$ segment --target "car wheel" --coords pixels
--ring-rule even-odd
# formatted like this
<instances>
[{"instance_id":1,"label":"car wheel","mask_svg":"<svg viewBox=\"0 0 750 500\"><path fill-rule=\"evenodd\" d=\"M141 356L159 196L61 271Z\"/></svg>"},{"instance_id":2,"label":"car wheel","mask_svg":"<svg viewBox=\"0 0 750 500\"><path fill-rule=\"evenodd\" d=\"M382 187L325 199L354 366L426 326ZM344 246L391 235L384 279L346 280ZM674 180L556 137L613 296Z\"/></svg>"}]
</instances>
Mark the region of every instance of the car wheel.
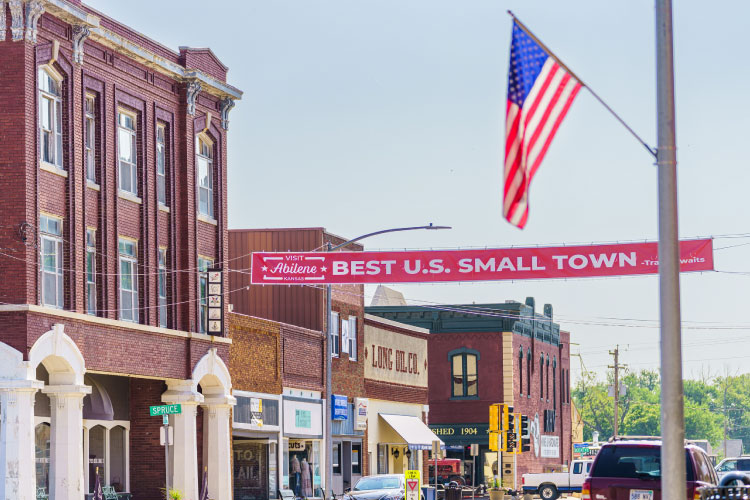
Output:
<instances>
[{"instance_id":1,"label":"car wheel","mask_svg":"<svg viewBox=\"0 0 750 500\"><path fill-rule=\"evenodd\" d=\"M540 497L544 500L556 500L559 495L557 489L552 485L547 484L540 487L539 492Z\"/></svg>"}]
</instances>

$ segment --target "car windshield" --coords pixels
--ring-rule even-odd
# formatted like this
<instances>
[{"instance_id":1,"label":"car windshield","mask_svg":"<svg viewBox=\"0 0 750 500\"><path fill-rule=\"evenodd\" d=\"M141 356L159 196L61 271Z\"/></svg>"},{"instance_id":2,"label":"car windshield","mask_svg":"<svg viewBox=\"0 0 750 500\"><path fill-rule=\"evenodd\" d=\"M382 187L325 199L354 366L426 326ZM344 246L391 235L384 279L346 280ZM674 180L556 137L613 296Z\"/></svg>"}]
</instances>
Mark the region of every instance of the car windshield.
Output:
<instances>
[{"instance_id":1,"label":"car windshield","mask_svg":"<svg viewBox=\"0 0 750 500\"><path fill-rule=\"evenodd\" d=\"M659 447L649 446L608 446L602 448L591 473L592 477L640 478L645 479L661 479L661 451ZM695 481L690 453L686 450L686 473L688 481Z\"/></svg>"},{"instance_id":2,"label":"car windshield","mask_svg":"<svg viewBox=\"0 0 750 500\"><path fill-rule=\"evenodd\" d=\"M397 489L401 487L399 477L387 476L385 477L365 477L360 479L354 487L354 491L376 490L381 489Z\"/></svg>"}]
</instances>

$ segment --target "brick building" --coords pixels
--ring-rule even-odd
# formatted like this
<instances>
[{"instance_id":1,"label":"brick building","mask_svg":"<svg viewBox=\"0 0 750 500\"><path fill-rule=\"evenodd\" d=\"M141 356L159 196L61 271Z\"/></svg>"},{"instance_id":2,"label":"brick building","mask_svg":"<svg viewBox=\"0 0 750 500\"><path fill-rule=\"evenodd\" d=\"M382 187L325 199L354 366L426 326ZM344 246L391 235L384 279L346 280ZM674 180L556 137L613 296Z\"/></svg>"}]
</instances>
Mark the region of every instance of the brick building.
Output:
<instances>
[{"instance_id":1,"label":"brick building","mask_svg":"<svg viewBox=\"0 0 750 500\"><path fill-rule=\"evenodd\" d=\"M333 443L333 472L331 489L338 494L353 484L367 467L368 452L365 430L356 428L354 414L357 401L365 397L363 349L364 317L364 290L362 285L333 286L330 334L325 341L332 354L332 392L334 404L329 406L322 398L325 394L325 353L312 346L304 347L304 342L313 342L312 337L283 352L289 353L290 372L283 380L283 414L282 431L287 444L282 446L281 487L295 489L296 480L292 472L298 467L293 461L296 456L299 463L303 457L314 469L312 477L312 496L322 496L325 470L322 466L327 462L323 442L324 436L318 432L318 423L326 424L320 418L330 418ZM292 325L311 331L324 333L329 327L325 320L325 288L309 286L251 286L249 273L242 271L250 268L250 253L260 251L321 251L329 243L334 246L347 240L326 232L322 227L297 229L267 229L231 230L229 236L229 255L237 272L230 272L230 302L236 312ZM310 422L314 429L301 428L294 417L299 412L313 416ZM306 375L321 373L323 384L312 387ZM344 249L351 251L362 251L362 245L352 244ZM282 343L286 344L286 337L282 333ZM359 457L360 462L353 461L353 457Z\"/></svg>"},{"instance_id":2,"label":"brick building","mask_svg":"<svg viewBox=\"0 0 750 500\"><path fill-rule=\"evenodd\" d=\"M0 282L0 411L3 415L0 448L0 498L35 498L37 486L55 500L80 499L92 489L97 471L102 483L141 498L158 498L167 473L185 498L198 498L199 469L207 465L210 498L228 500L231 495L230 442L231 378L226 366L230 343L219 324L208 319L206 268L227 258L226 178L228 113L242 93L226 83L227 68L207 49L182 48L175 52L76 0L16 0L2 3L0 134L5 138L0 158L0 173L4 195L0 205L0 273L5 279ZM166 472L163 447L159 445L159 417L149 417L149 405L181 403L181 413L168 417L176 438L169 451L172 466Z\"/></svg>"},{"instance_id":3,"label":"brick building","mask_svg":"<svg viewBox=\"0 0 750 500\"><path fill-rule=\"evenodd\" d=\"M477 458L476 484L487 483L498 471L498 454L489 450L488 428L489 404L504 402L514 407L514 411L531 417L532 451L516 456L515 484L519 484L522 473L559 469L571 461L571 411L569 389L569 332L560 331L559 325L553 322L551 305L544 305L544 314L536 313L534 299L529 297L524 304L511 301L501 304L451 305L441 309L407 306L379 306L367 308L367 313L429 330L429 426L448 445L447 457L464 459L464 476L471 482L472 463L468 448L470 444L479 444L480 454ZM505 486L512 486L514 479L513 457L504 453L502 460L502 474Z\"/></svg>"}]
</instances>

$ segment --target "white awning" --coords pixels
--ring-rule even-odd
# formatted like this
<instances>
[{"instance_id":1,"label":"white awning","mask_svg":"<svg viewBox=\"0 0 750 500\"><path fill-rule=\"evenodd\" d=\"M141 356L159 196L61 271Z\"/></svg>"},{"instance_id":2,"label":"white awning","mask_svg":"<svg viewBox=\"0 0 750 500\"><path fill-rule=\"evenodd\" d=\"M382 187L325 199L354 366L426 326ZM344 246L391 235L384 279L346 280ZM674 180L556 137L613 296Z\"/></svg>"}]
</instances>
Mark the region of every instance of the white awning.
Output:
<instances>
[{"instance_id":1,"label":"white awning","mask_svg":"<svg viewBox=\"0 0 750 500\"><path fill-rule=\"evenodd\" d=\"M420 418L413 416L386 414L379 414L392 428L397 433L404 439L410 449L423 450L432 450L432 441L440 441L441 448L445 447L444 442L430 430L428 426L424 424Z\"/></svg>"}]
</instances>

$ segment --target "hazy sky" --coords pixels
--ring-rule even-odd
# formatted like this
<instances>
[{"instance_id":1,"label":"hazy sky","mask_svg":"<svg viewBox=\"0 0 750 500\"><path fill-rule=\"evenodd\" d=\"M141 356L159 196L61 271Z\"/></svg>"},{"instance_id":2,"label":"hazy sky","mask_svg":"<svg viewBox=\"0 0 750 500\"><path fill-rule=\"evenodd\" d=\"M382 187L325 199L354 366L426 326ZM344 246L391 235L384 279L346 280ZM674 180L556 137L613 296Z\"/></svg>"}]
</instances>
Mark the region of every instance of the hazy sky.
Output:
<instances>
[{"instance_id":1,"label":"hazy sky","mask_svg":"<svg viewBox=\"0 0 750 500\"><path fill-rule=\"evenodd\" d=\"M432 222L454 227L451 231L400 233L366 240L366 248L496 247L558 243L648 240L657 239L656 171L651 157L584 89L575 101L532 185L528 227L521 232L501 219L501 195L505 100L511 21L505 10L511 9L583 79L614 107L647 141L655 145L654 1L430 0L297 0L201 1L89 0L89 4L176 50L179 45L209 46L230 69L228 82L246 92L230 115L229 160L229 216L231 228L323 226L335 234L352 237L379 229ZM750 1L675 1L675 34L680 225L680 237L750 233L748 198L750 179L746 150L750 108L746 89L750 74L744 45ZM658 281L656 276L608 279L393 286L410 299L446 303L489 303L535 296L538 305L551 302L561 327L572 332L573 352L580 352L586 368L604 371L611 360L606 351L620 343L621 360L635 369L658 367ZM750 353L748 307L750 274L704 273L681 276L685 375L743 371ZM715 256L718 271L750 271L750 238L715 239L718 249Z\"/></svg>"}]
</instances>

